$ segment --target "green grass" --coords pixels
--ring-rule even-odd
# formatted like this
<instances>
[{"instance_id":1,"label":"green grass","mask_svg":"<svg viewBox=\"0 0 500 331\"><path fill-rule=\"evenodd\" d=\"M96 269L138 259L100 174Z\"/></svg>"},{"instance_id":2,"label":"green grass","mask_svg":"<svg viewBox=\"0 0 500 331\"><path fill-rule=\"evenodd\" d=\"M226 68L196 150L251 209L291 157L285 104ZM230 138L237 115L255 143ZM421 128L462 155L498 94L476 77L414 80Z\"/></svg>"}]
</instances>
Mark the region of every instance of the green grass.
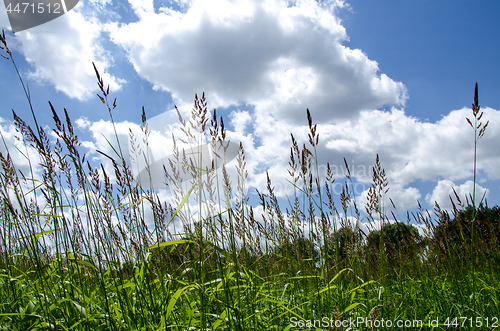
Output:
<instances>
[{"instance_id":1,"label":"green grass","mask_svg":"<svg viewBox=\"0 0 500 331\"><path fill-rule=\"evenodd\" d=\"M316 148L320 142L316 127L308 111L309 143L298 142L292 135L289 180L296 188L286 207L280 205L269 176L267 192L258 192L263 215L255 215L245 196L245 154L241 145L237 159L238 178L229 178L225 168L199 169L201 155L193 155L192 164L179 147L174 153L178 166L166 175L176 201L171 206L160 199L158 192L144 189L135 182L121 145L111 155L103 154L113 163L114 175L107 174L103 166L93 168L79 152L79 142L67 113L62 121L53 107L55 141L37 124L29 93L25 90L35 125L34 129L14 113L14 122L27 149L36 151L41 160L30 160L33 170L38 162L43 168L42 178L18 172L9 153L0 156L0 329L13 330L345 330L389 330L396 329L415 330L494 329L500 324L498 219L500 214L495 208L468 206L458 201L451 216L437 207L433 213L423 210L394 225L394 215L385 215L384 197L388 189L386 175L377 156L368 202L361 213L354 199L350 174L347 170L338 208L331 193L335 179L328 170L326 183L319 183ZM208 112L206 99L196 97L190 120L179 119L185 136L179 137L194 147L206 144L227 146L224 122ZM117 102L109 103L109 92L96 69L101 99L111 118ZM360 221L385 224L380 230L366 234L359 229ZM421 238L409 222L422 224L429 234ZM3 34L2 48L17 70ZM182 222L180 234L170 232L172 222ZM152 210L154 227L147 227L146 210ZM484 130L475 121L476 143ZM179 180L188 172L192 179L186 186ZM143 132L146 140L149 133L143 111ZM473 115L477 120L479 108L474 108Z\"/></svg>"}]
</instances>

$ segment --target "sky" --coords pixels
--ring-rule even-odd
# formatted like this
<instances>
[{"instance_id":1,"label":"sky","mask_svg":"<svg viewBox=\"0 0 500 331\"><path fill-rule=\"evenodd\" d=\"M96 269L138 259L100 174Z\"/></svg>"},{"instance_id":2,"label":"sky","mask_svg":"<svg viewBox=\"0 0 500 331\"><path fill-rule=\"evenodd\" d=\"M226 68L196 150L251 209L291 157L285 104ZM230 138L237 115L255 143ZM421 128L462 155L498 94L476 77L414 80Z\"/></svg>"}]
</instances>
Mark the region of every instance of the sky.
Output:
<instances>
[{"instance_id":1,"label":"sky","mask_svg":"<svg viewBox=\"0 0 500 331\"><path fill-rule=\"evenodd\" d=\"M344 157L351 166L357 202L362 205L371 182L371 169L378 154L389 181L389 195L401 216L415 209L419 203L431 211L436 200L444 210L451 208L449 196L455 191L463 198L473 191L474 132L465 119L471 116L475 82L479 83L479 99L484 121L490 121L484 136L477 144L477 195L487 197L488 205L498 205L500 198L500 145L494 142L500 139L500 66L497 56L500 50L500 4L496 1L360 0L340 1L219 0L203 1L94 0L81 2L68 13L46 24L13 34L5 10L0 8L0 28L5 30L7 41L23 78L28 84L39 124L54 127L48 100L61 115L65 107L75 126L88 159L112 167L97 150L113 154L107 140L113 141L114 133L108 112L95 94L99 92L92 62L96 65L117 104L112 112L120 142L127 147L129 129L138 134L143 105L148 119L150 152L154 161L161 160L172 153L172 133L181 134L175 105L184 117L189 117L195 94L206 94L209 109L216 108L218 116L224 116L228 138L237 146L241 141L246 154L248 176L246 188L252 204L258 199L254 189L266 192L266 171L272 180L277 196L285 202L291 188L287 174L292 132L300 146L308 141L307 108L318 125L320 140L317 150L319 168L324 169L327 163L338 169L337 178L343 180ZM34 123L12 63L2 58L0 62L0 130L10 151L16 144L11 109L29 123ZM29 164L19 155L12 155L21 170Z\"/></svg>"}]
</instances>

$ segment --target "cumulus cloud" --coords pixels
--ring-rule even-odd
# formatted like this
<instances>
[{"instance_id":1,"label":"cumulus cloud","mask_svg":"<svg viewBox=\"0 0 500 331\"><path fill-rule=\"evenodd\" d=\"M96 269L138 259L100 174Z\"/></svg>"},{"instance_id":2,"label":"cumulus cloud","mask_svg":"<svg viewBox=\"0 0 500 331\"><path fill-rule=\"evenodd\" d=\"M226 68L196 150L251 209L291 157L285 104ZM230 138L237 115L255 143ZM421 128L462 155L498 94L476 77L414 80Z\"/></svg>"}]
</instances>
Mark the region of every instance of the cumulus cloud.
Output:
<instances>
[{"instance_id":1,"label":"cumulus cloud","mask_svg":"<svg viewBox=\"0 0 500 331\"><path fill-rule=\"evenodd\" d=\"M95 73L92 65L94 61L106 83L110 85L110 90L118 90L125 81L110 74L108 69L112 65L113 59L100 44L101 25L97 20L91 17L82 15L78 10L81 5L66 14L54 20L42 25L16 34L19 50L34 69L29 73L30 78L34 79L41 83L48 83L54 86L56 90L60 91L72 98L83 100L93 95L97 88Z\"/></svg>"},{"instance_id":2,"label":"cumulus cloud","mask_svg":"<svg viewBox=\"0 0 500 331\"><path fill-rule=\"evenodd\" d=\"M127 51L130 61L138 73L156 86L172 93L176 102L181 103L191 100L193 93L204 91L216 107L247 103L257 106L256 111L263 111L279 119L294 123L301 122L304 110L308 107L314 109L316 120L322 122L337 119L355 118L362 109L373 109L385 105L403 105L407 97L405 86L378 72L378 65L359 50L352 50L342 45L348 38L345 30L333 12L313 1L301 1L292 5L279 0L259 1L227 1L222 0L214 2L193 1L186 13L167 8L155 13L152 1L131 1L132 6L140 19L136 22L125 24L109 24L107 28L113 41ZM334 2L334 6L344 6L343 2Z\"/></svg>"},{"instance_id":3,"label":"cumulus cloud","mask_svg":"<svg viewBox=\"0 0 500 331\"><path fill-rule=\"evenodd\" d=\"M473 193L474 182L469 180L461 185L456 185L453 181L447 180L440 180L432 193L426 196L426 201L431 204L438 203L443 210L452 210L452 204L450 199L452 199L455 204L459 205L456 196L457 194L460 200L464 205L468 202L472 204L472 200L471 200ZM484 198L488 198L489 190L476 183L476 203L478 204Z\"/></svg>"},{"instance_id":4,"label":"cumulus cloud","mask_svg":"<svg viewBox=\"0 0 500 331\"><path fill-rule=\"evenodd\" d=\"M41 161L38 152L27 143L25 143L20 133L16 129L13 123L0 117L0 135L2 142L0 145L0 151L5 159L9 154L17 171L20 171L29 178L32 170L35 179L41 179L42 169L43 168L35 166Z\"/></svg>"},{"instance_id":5,"label":"cumulus cloud","mask_svg":"<svg viewBox=\"0 0 500 331\"><path fill-rule=\"evenodd\" d=\"M84 129L90 126L91 124L91 122L85 117L79 117L75 122L75 123L79 129Z\"/></svg>"},{"instance_id":6,"label":"cumulus cloud","mask_svg":"<svg viewBox=\"0 0 500 331\"><path fill-rule=\"evenodd\" d=\"M403 212L415 206L417 202L421 197L421 193L417 188L413 187L403 187L398 183L392 182L389 187L389 191L382 198L381 207L386 215L391 215L391 212L396 214L399 212ZM355 192L359 197L358 204L361 206L366 206L368 203L368 186L364 184L358 183L360 188L367 188L362 193Z\"/></svg>"},{"instance_id":7,"label":"cumulus cloud","mask_svg":"<svg viewBox=\"0 0 500 331\"><path fill-rule=\"evenodd\" d=\"M335 124L319 124L320 143L317 147L319 177L323 183L326 176L326 164L329 163L335 178L341 179L346 171L343 158L348 162L351 174L354 179L354 189L361 202L366 201L366 192L372 180L372 171L377 153L386 172L390 190L387 197L392 199L400 212L416 206L422 194L414 183L418 181L434 182L439 187L439 180L461 181L470 179L472 175L474 151L474 133L464 118L471 115L470 109L465 108L451 112L435 123L424 122L406 115L402 110L394 109L390 112L374 110L362 112L356 120ZM294 126L279 122L257 120L252 141L262 141L261 145L254 144L254 153L248 157L249 162L258 169L267 169L275 187L277 195L282 197L293 192L293 187L286 179L290 179L287 173L291 142L290 133L294 135L301 147L304 143L309 149L307 134L309 130L307 126ZM484 108L484 118L489 119L491 124L477 146L478 156L478 181L490 180L500 178L496 165L500 160L500 154L495 143L500 137L496 122L500 124L500 112L490 108ZM253 171L250 183L260 189L265 187L267 174L262 171ZM388 199L384 205L391 207ZM432 206L434 201L427 200Z\"/></svg>"}]
</instances>

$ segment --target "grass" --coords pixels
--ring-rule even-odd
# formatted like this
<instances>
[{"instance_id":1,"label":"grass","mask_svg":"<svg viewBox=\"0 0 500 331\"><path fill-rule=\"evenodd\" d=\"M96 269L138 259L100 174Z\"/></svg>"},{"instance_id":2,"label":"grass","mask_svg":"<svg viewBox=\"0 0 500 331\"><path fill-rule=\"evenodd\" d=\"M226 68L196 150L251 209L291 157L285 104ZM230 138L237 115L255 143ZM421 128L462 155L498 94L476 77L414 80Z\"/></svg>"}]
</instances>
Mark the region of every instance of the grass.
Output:
<instances>
[{"instance_id":1,"label":"grass","mask_svg":"<svg viewBox=\"0 0 500 331\"><path fill-rule=\"evenodd\" d=\"M237 178L230 178L224 164L224 150L229 147L223 119L209 113L205 97L196 97L190 119L179 118L184 137L178 137L171 168L165 174L175 201L173 206L163 202L157 191L145 189L135 181L117 138L113 155L102 154L112 163L114 174L108 174L103 165L94 168L79 152L80 144L66 110L63 121L52 106L55 140L37 124L29 94L24 88L33 116L35 130L14 113L14 122L26 149L34 150L40 159L30 160L31 174L22 174L13 163L10 153L1 154L0 198L0 330L329 330L386 330L397 328L408 330L491 329L498 327L500 311L499 277L498 209L481 206L462 204L458 196L451 215L437 207L432 213L423 209L402 221L385 214L384 197L389 189L386 175L377 156L368 201L362 213L357 205L348 164L338 207L332 194L335 179L328 164L326 183L320 183L316 148L320 142L317 128L308 110L309 139L303 144L291 136L289 179L295 189L285 210L276 196L269 175L266 192L258 192L263 214L256 215L245 194L246 162L242 144L237 155ZM221 152L210 168L201 169L203 157L200 153L187 155L180 146L198 147L208 143ZM112 121L117 99L111 104L109 90L96 69L100 98ZM476 87L474 114L475 146L487 127L477 123L480 118ZM383 224L381 228L368 234L361 230L360 221ZM17 69L3 34L1 48ZM145 155L134 142L137 137L130 137L136 159ZM146 144L150 132L143 109L143 131ZM426 229L427 235L422 237L410 223L418 223ZM152 210L154 227L148 226L147 210ZM35 176L36 169L40 163L42 176ZM173 223L183 226L172 232Z\"/></svg>"}]
</instances>

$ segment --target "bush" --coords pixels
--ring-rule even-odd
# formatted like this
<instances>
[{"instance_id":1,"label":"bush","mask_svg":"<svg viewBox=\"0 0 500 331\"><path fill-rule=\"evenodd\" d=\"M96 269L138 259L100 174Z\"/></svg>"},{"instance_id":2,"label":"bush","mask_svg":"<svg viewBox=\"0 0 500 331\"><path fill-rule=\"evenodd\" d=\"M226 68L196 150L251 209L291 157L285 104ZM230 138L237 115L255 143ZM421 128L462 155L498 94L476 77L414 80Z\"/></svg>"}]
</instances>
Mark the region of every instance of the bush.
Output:
<instances>
[{"instance_id":1,"label":"bush","mask_svg":"<svg viewBox=\"0 0 500 331\"><path fill-rule=\"evenodd\" d=\"M378 265L382 250L390 267L401 266L412 263L417 260L422 250L424 242L423 238L419 235L418 230L412 225L399 222L387 223L382 226L380 230L374 230L367 236L367 240L365 248L368 262Z\"/></svg>"},{"instance_id":2,"label":"bush","mask_svg":"<svg viewBox=\"0 0 500 331\"><path fill-rule=\"evenodd\" d=\"M363 238L359 232L348 226L342 226L327 239L323 247L323 252L330 265L332 264L338 265L343 268L349 266L349 259L355 257L359 251L359 247L361 247Z\"/></svg>"},{"instance_id":3,"label":"bush","mask_svg":"<svg viewBox=\"0 0 500 331\"><path fill-rule=\"evenodd\" d=\"M278 255L279 257L283 257L295 260L296 261L308 261L314 263L319 260L319 254L315 247L314 243L308 239L303 237L299 237L291 242L287 242L283 243L276 247L274 251L274 255Z\"/></svg>"},{"instance_id":4,"label":"bush","mask_svg":"<svg viewBox=\"0 0 500 331\"><path fill-rule=\"evenodd\" d=\"M450 256L450 254L462 257L472 256L471 252L479 253L488 259L498 257L498 244L500 236L499 219L500 221L500 208L497 206L490 208L482 204L476 209L471 205L467 206L464 210L456 211L453 220L447 213L443 213L439 220L438 224L434 230L434 239L432 248L434 255Z\"/></svg>"}]
</instances>

